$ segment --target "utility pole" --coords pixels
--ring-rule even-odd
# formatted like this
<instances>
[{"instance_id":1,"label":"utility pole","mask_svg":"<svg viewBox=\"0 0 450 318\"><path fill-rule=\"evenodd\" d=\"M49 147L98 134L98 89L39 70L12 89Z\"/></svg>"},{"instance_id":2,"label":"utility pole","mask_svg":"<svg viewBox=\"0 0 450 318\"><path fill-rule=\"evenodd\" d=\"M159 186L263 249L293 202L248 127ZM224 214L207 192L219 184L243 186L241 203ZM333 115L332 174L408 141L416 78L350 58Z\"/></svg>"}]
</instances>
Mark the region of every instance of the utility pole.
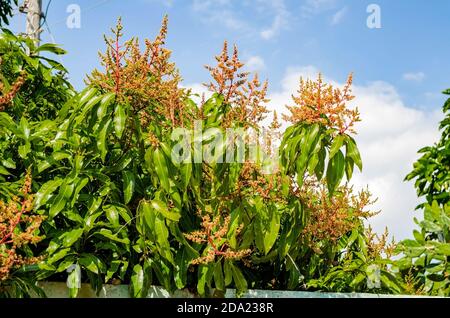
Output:
<instances>
[{"instance_id":1,"label":"utility pole","mask_svg":"<svg viewBox=\"0 0 450 318\"><path fill-rule=\"evenodd\" d=\"M42 10L42 0L25 0L23 4L20 8L20 11L27 14L26 21L26 33L29 37L35 41L36 45L39 45L40 39L41 28Z\"/></svg>"}]
</instances>

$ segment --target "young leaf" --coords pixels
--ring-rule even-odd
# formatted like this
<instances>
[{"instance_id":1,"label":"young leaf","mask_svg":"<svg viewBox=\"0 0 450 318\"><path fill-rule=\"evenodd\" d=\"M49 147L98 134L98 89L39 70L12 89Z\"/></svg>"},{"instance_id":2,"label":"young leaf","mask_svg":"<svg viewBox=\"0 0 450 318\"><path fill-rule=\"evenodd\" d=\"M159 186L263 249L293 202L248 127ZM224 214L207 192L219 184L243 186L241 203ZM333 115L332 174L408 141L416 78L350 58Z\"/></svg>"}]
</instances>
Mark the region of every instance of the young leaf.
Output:
<instances>
[{"instance_id":1,"label":"young leaf","mask_svg":"<svg viewBox=\"0 0 450 318\"><path fill-rule=\"evenodd\" d=\"M222 269L222 265L221 261L220 261L216 263L214 267L214 280L216 289L217 289L220 291L225 291L225 286L224 275Z\"/></svg>"},{"instance_id":2,"label":"young leaf","mask_svg":"<svg viewBox=\"0 0 450 318\"><path fill-rule=\"evenodd\" d=\"M155 167L156 172L161 183L161 186L168 192L170 192L169 173L167 163L164 155L162 151L158 148L154 150L153 155L153 160Z\"/></svg>"},{"instance_id":3,"label":"young leaf","mask_svg":"<svg viewBox=\"0 0 450 318\"><path fill-rule=\"evenodd\" d=\"M115 133L118 138L121 138L124 130L125 128L126 118L127 120L125 109L123 105L119 104L117 104L115 109L114 116L114 127Z\"/></svg>"},{"instance_id":4,"label":"young leaf","mask_svg":"<svg viewBox=\"0 0 450 318\"><path fill-rule=\"evenodd\" d=\"M345 159L343 153L339 150L336 154L329 162L327 170L327 183L330 196L334 193L335 190L339 185L344 175L345 165Z\"/></svg>"},{"instance_id":5,"label":"young leaf","mask_svg":"<svg viewBox=\"0 0 450 318\"><path fill-rule=\"evenodd\" d=\"M355 164L356 164L361 172L363 167L360 153L353 138L349 136L347 136L346 145L346 156L352 158Z\"/></svg>"},{"instance_id":6,"label":"young leaf","mask_svg":"<svg viewBox=\"0 0 450 318\"><path fill-rule=\"evenodd\" d=\"M123 174L123 183L124 203L127 204L131 201L135 190L136 182L135 177L133 172L127 171L123 171L122 176Z\"/></svg>"},{"instance_id":7,"label":"young leaf","mask_svg":"<svg viewBox=\"0 0 450 318\"><path fill-rule=\"evenodd\" d=\"M152 207L158 212L162 214L163 216L172 221L178 222L181 216L181 214L180 213L170 212L167 207L167 206L164 202L157 200L152 200L151 203Z\"/></svg>"},{"instance_id":8,"label":"young leaf","mask_svg":"<svg viewBox=\"0 0 450 318\"><path fill-rule=\"evenodd\" d=\"M107 151L108 151L107 140L108 136L107 136L111 122L110 118L103 127L100 132L98 136L97 143L97 147L100 153L100 155L102 162L104 162L106 157Z\"/></svg>"},{"instance_id":9,"label":"young leaf","mask_svg":"<svg viewBox=\"0 0 450 318\"><path fill-rule=\"evenodd\" d=\"M329 159L332 159L337 152L342 146L345 138L344 135L340 134L338 134L334 139L332 144L330 148L329 157Z\"/></svg>"},{"instance_id":10,"label":"young leaf","mask_svg":"<svg viewBox=\"0 0 450 318\"><path fill-rule=\"evenodd\" d=\"M143 295L144 283L144 273L143 269L141 265L138 264L133 267L133 271L131 277L130 292L131 296L135 298L140 298L145 297L148 295Z\"/></svg>"},{"instance_id":11,"label":"young leaf","mask_svg":"<svg viewBox=\"0 0 450 318\"><path fill-rule=\"evenodd\" d=\"M36 193L34 206L34 210L37 211L42 205L46 204L50 197L53 192L62 184L62 180L61 179L57 179L55 180L49 181L43 185L42 186L40 190Z\"/></svg>"},{"instance_id":12,"label":"young leaf","mask_svg":"<svg viewBox=\"0 0 450 318\"><path fill-rule=\"evenodd\" d=\"M245 278L240 269L236 266L232 264L231 263L232 274L233 272L233 277L238 293L243 293L247 291L247 282Z\"/></svg>"},{"instance_id":13,"label":"young leaf","mask_svg":"<svg viewBox=\"0 0 450 318\"><path fill-rule=\"evenodd\" d=\"M62 239L62 243L64 247L69 247L71 246L80 239L83 233L83 229L81 228L77 229L75 229L68 232L65 232L60 238Z\"/></svg>"},{"instance_id":14,"label":"young leaf","mask_svg":"<svg viewBox=\"0 0 450 318\"><path fill-rule=\"evenodd\" d=\"M67 281L67 285L69 288L69 296L72 298L76 298L78 294L78 292L81 286L81 272L80 265L76 264L68 276Z\"/></svg>"}]
</instances>

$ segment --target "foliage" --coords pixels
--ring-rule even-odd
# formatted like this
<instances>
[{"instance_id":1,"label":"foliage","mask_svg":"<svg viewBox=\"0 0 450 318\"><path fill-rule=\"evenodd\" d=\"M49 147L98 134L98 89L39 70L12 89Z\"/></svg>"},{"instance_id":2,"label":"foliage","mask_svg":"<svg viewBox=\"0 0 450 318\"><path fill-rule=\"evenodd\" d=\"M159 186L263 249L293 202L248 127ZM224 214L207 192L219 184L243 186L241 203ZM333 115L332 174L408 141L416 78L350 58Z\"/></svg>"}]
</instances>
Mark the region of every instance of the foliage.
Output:
<instances>
[{"instance_id":1,"label":"foliage","mask_svg":"<svg viewBox=\"0 0 450 318\"><path fill-rule=\"evenodd\" d=\"M39 229L44 217L32 213L33 197L30 193L32 180L29 172L25 178L24 184L21 190L21 198L16 197L8 203L0 202L0 288L4 290L0 295L4 293L7 296L21 297L26 295L30 289L35 291L39 294L38 288L33 285L33 280L25 276L23 270L18 272L18 269L26 269L41 261L41 258L32 256L33 254L28 244L36 244L43 239L38 234Z\"/></svg>"},{"instance_id":2,"label":"foliage","mask_svg":"<svg viewBox=\"0 0 450 318\"><path fill-rule=\"evenodd\" d=\"M400 243L399 250L403 257L397 263L401 275L407 280L409 289L413 293L422 293L431 295L450 296L450 231L449 172L450 126L450 97L442 108L447 117L441 122L440 127L442 134L441 140L433 146L421 149L422 156L414 165L413 171L407 176L405 180L415 180L415 186L419 196L425 196L426 202L418 206L424 210L424 217L422 221L415 220L420 228L414 231L414 239L406 240ZM444 94L450 95L450 90L445 90Z\"/></svg>"},{"instance_id":3,"label":"foliage","mask_svg":"<svg viewBox=\"0 0 450 318\"><path fill-rule=\"evenodd\" d=\"M432 146L423 148L418 151L423 155L414 165L413 171L407 175L406 180L410 181L415 179L415 186L419 197L425 196L426 201L430 204L435 200L440 204L446 204L450 199L449 189L450 180L450 176L448 172L448 164L450 157L448 149L450 149L450 141L448 137L450 134L450 97L446 102L443 108L446 118L441 122L439 127L442 131L442 138L438 143ZM450 89L442 93L450 95ZM418 207L424 207L422 205Z\"/></svg>"},{"instance_id":4,"label":"foliage","mask_svg":"<svg viewBox=\"0 0 450 318\"><path fill-rule=\"evenodd\" d=\"M25 65L25 73L21 67L9 74L14 91L13 98L6 97L5 111L0 112L0 136L3 175L0 186L2 196L11 194L20 177L20 169L30 166L34 179L35 200L34 213L47 217L41 228L45 238L33 252L48 256L40 265L39 279L67 279L71 284L71 296L77 296L79 282L88 282L99 292L103 283L129 283L133 297L145 297L151 284L159 284L170 290L189 288L204 296L211 295L213 288L219 296L230 286L243 293L247 288L337 290L370 290L366 280L375 274L370 269L377 265L384 270L378 292L397 292L401 289L387 272L382 252L365 232L363 221L373 214L367 207L372 201L367 190L357 194L342 181L351 179L354 167L362 168L362 160L352 134L352 126L359 118L357 110L350 110L345 104L352 99L349 80L343 91L323 83L321 77L315 82L301 82L299 94L290 108L292 124L281 137L276 116L269 130L269 142L259 143L245 135L246 141L252 141L259 160L226 160L227 144L213 133L230 128L252 128L257 132L263 132L262 121L268 114L266 107L267 84L243 71L236 47L230 57L227 44L217 59L217 66L207 67L214 81L208 85L213 96L197 105L188 90L181 89L179 73L170 59L170 51L164 47L168 21L164 19L163 26L154 40L146 40L142 51L136 38L122 44L122 27L120 22L111 39L106 38L107 52L100 57L105 71L96 70L88 77L86 90L74 95L62 76L40 63L42 59L54 67L60 65L17 48L17 38L7 32L3 41L17 50L13 55L3 54L6 65ZM47 112L34 112L33 102L23 103L21 98L27 99L26 82L17 81L19 74L33 74L37 82L27 85L39 85L55 100L38 106ZM181 162L173 158L180 140L172 136L175 128L186 128L190 133L181 141L194 155ZM210 160L195 160L198 147L214 150ZM280 162L274 159L276 142L280 143ZM23 40L33 53L42 50ZM43 45L55 53L61 52L55 46ZM249 154L253 149L245 143L244 153ZM232 157L237 158L239 149L232 148ZM5 85L4 97L12 90Z\"/></svg>"},{"instance_id":5,"label":"foliage","mask_svg":"<svg viewBox=\"0 0 450 318\"><path fill-rule=\"evenodd\" d=\"M17 6L18 4L18 0L0 0L0 26L9 24L9 19L13 14L13 6Z\"/></svg>"},{"instance_id":6,"label":"foliage","mask_svg":"<svg viewBox=\"0 0 450 318\"><path fill-rule=\"evenodd\" d=\"M17 271L16 267L23 263L28 264L39 257L45 248L39 244L32 245L26 244L22 245L17 239L21 239L20 230L24 231L25 239L33 243L38 243L34 233L44 216L42 212L28 211L31 201L21 202L20 217L15 218L17 201L21 185L26 179L29 184L29 177L23 173L31 166L30 175L34 175L33 191L38 190L42 184L42 176L39 176L39 168L34 164L48 157L50 137L54 137L56 122L52 120L61 106L71 95L71 87L64 78L65 70L59 63L47 57L37 55L45 52L61 54L65 52L55 46L47 44L37 47L29 39L15 36L5 28L0 38L0 148L0 201L9 202L2 205L2 209L5 213L2 217L2 224L10 223L15 232L8 231L5 237L13 238L13 243L8 239L1 244L2 252L10 251L8 259L2 261L2 269L9 272L9 268L14 268L14 275L3 276L8 278L1 286L7 285L9 290L3 295L27 296L31 292L42 294L34 285L35 273L23 271L36 270L35 266L26 266ZM32 223L25 227L28 220Z\"/></svg>"}]
</instances>

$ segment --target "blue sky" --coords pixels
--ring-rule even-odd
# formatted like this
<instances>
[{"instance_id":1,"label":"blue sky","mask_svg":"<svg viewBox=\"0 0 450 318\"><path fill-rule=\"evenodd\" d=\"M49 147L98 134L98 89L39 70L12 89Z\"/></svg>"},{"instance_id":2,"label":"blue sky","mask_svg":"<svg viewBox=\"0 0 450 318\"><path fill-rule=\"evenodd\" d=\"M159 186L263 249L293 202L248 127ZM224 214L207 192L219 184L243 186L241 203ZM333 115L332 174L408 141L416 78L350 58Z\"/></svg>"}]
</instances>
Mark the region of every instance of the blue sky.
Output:
<instances>
[{"instance_id":1,"label":"blue sky","mask_svg":"<svg viewBox=\"0 0 450 318\"><path fill-rule=\"evenodd\" d=\"M449 10L450 2L445 0L369 0L228 0L134 0L130 1L112 0L53 0L48 13L48 23L56 41L70 52L63 60L70 71L72 80L77 87L81 87L84 76L97 62L97 51L103 48L102 35L108 32L120 15L123 19L127 36L152 37L158 29L162 16L167 13L170 18L168 45L174 52L174 57L187 83L202 82L208 79L208 73L201 67L206 63L212 63L212 58L220 49L223 39L238 44L243 58L260 57L266 66L259 70L261 76L270 79L271 89L278 89L286 68L295 65L314 65L323 72L334 78L343 80L348 72L354 71L356 83L378 80L387 81L395 85L404 99L413 107L424 108L439 105L439 92L450 85L446 77L450 72L448 43L442 33L450 28ZM66 28L66 8L71 2L81 6L81 29ZM382 29L369 29L366 25L367 14L366 9L370 3L377 3L381 9ZM24 31L24 17L14 19L14 30ZM275 29L271 38L264 38L261 33L271 28ZM43 37L44 41L52 41L46 32ZM44 8L49 0L44 0ZM341 17L333 20L334 15Z\"/></svg>"},{"instance_id":2,"label":"blue sky","mask_svg":"<svg viewBox=\"0 0 450 318\"><path fill-rule=\"evenodd\" d=\"M200 90L200 83L210 80L203 65L214 63L214 55L219 53L224 40L238 44L243 61L249 61L249 69L257 71L270 82L270 108L281 111L296 89L299 76L316 76L320 70L327 79L338 84L344 82L349 72L354 72L355 82L356 105L360 108L363 121L358 128L357 138L365 166L364 171L352 180L357 188L368 186L379 199L375 208L383 211L371 223L379 233L387 226L398 240L411 235L414 216L421 217L414 209L418 202L412 183L404 183L403 178L411 170L412 164L417 158L417 150L436 141L439 136L436 123L443 118L440 110L445 98L439 93L450 86L449 46L447 33L450 28L450 1L446 0L246 0L90 0L53 0L48 13L48 23L52 32L52 38L46 29L42 41L56 41L70 52L61 59L69 70L72 81L77 88L82 88L85 75L98 65L97 51L104 49L103 37L121 15L124 24L126 37L153 38L158 31L163 14L169 14L168 47L173 50L173 59L177 64L185 81L185 85ZM68 5L74 3L81 7L81 29L69 29L66 25ZM381 29L367 28L367 6L376 3L381 10ZM15 32L25 31L24 16L16 15L11 26ZM43 0L45 7L49 0Z\"/></svg>"}]
</instances>

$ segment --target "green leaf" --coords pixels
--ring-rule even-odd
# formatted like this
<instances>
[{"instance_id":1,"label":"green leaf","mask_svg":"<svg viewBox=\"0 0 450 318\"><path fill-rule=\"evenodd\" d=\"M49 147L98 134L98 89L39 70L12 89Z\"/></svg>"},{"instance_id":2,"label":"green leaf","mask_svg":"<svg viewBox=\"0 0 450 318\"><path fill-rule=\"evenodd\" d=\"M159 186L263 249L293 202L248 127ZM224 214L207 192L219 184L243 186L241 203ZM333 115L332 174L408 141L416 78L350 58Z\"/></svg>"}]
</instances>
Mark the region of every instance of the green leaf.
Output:
<instances>
[{"instance_id":1,"label":"green leaf","mask_svg":"<svg viewBox=\"0 0 450 318\"><path fill-rule=\"evenodd\" d=\"M337 152L339 151L343 144L345 138L344 135L338 134L334 139L332 144L330 148L329 157L329 159L332 159Z\"/></svg>"},{"instance_id":2,"label":"green leaf","mask_svg":"<svg viewBox=\"0 0 450 318\"><path fill-rule=\"evenodd\" d=\"M27 141L26 140L25 144L18 147L18 152L21 158L23 159L27 159L28 154L31 152L31 144Z\"/></svg>"},{"instance_id":3,"label":"green leaf","mask_svg":"<svg viewBox=\"0 0 450 318\"><path fill-rule=\"evenodd\" d=\"M51 206L49 212L49 219L51 220L63 210L66 205L67 202L64 196L64 193L59 193L58 196L56 196L54 201Z\"/></svg>"},{"instance_id":4,"label":"green leaf","mask_svg":"<svg viewBox=\"0 0 450 318\"><path fill-rule=\"evenodd\" d=\"M329 162L327 170L327 183L330 197L334 192L335 190L339 185L344 175L345 163L345 159L343 153L339 150L336 154Z\"/></svg>"},{"instance_id":5,"label":"green leaf","mask_svg":"<svg viewBox=\"0 0 450 318\"><path fill-rule=\"evenodd\" d=\"M224 275L222 269L222 264L220 261L216 263L214 269L214 280L216 289L220 290L221 291L225 291L225 286Z\"/></svg>"},{"instance_id":6,"label":"green leaf","mask_svg":"<svg viewBox=\"0 0 450 318\"><path fill-rule=\"evenodd\" d=\"M57 44L47 43L45 43L37 48L36 51L37 52L49 52L58 55L63 55L67 53L64 49L60 48Z\"/></svg>"},{"instance_id":7,"label":"green leaf","mask_svg":"<svg viewBox=\"0 0 450 318\"><path fill-rule=\"evenodd\" d=\"M239 293L243 293L247 291L247 282L245 278L240 269L236 266L232 264L230 264L232 269L233 277L237 290Z\"/></svg>"},{"instance_id":8,"label":"green leaf","mask_svg":"<svg viewBox=\"0 0 450 318\"><path fill-rule=\"evenodd\" d=\"M64 258L64 257L68 255L71 250L70 248L65 248L51 255L51 257L47 258L46 261L47 264L52 265ZM46 252L51 252L49 251L48 251Z\"/></svg>"},{"instance_id":9,"label":"green leaf","mask_svg":"<svg viewBox=\"0 0 450 318\"><path fill-rule=\"evenodd\" d=\"M121 138L124 130L125 129L126 119L127 119L125 109L123 105L119 104L117 104L115 109L114 116L114 125L115 133L118 138Z\"/></svg>"},{"instance_id":10,"label":"green leaf","mask_svg":"<svg viewBox=\"0 0 450 318\"><path fill-rule=\"evenodd\" d=\"M99 106L97 110L97 118L100 122L101 121L107 112L108 108L111 104L115 98L115 94L113 93L109 93L105 95L104 95L100 102Z\"/></svg>"},{"instance_id":11,"label":"green leaf","mask_svg":"<svg viewBox=\"0 0 450 318\"><path fill-rule=\"evenodd\" d=\"M167 163L164 155L160 148L158 148L154 150L153 155L153 160L155 167L154 167L162 186L166 191L170 193L170 189L169 176L168 178L169 173Z\"/></svg>"},{"instance_id":12,"label":"green leaf","mask_svg":"<svg viewBox=\"0 0 450 318\"><path fill-rule=\"evenodd\" d=\"M58 151L56 152L55 152L50 156L45 159L39 163L38 164L37 168L39 174L56 164L60 161L64 159L67 159L71 157L71 154L66 152Z\"/></svg>"},{"instance_id":13,"label":"green leaf","mask_svg":"<svg viewBox=\"0 0 450 318\"><path fill-rule=\"evenodd\" d=\"M131 244L130 243L130 240L127 238L120 238L116 235L111 232L111 230L105 229L101 229L101 230L95 233L100 235L111 240L127 245Z\"/></svg>"},{"instance_id":14,"label":"green leaf","mask_svg":"<svg viewBox=\"0 0 450 318\"><path fill-rule=\"evenodd\" d=\"M197 291L201 296L205 296L205 289L208 271L209 271L209 265L200 265L198 269L198 276L197 287Z\"/></svg>"},{"instance_id":15,"label":"green leaf","mask_svg":"<svg viewBox=\"0 0 450 318\"><path fill-rule=\"evenodd\" d=\"M131 201L135 190L136 182L135 177L133 172L127 171L123 171L122 175L123 177L123 183L124 203L127 204Z\"/></svg>"},{"instance_id":16,"label":"green leaf","mask_svg":"<svg viewBox=\"0 0 450 318\"><path fill-rule=\"evenodd\" d=\"M152 200L151 202L151 206L158 212L162 214L163 216L172 221L178 222L181 217L181 215L180 213L170 212L167 207L167 206L164 202L157 200Z\"/></svg>"},{"instance_id":17,"label":"green leaf","mask_svg":"<svg viewBox=\"0 0 450 318\"><path fill-rule=\"evenodd\" d=\"M77 229L75 229L64 233L60 238L62 239L62 245L65 247L70 247L80 239L83 233L83 229L81 228Z\"/></svg>"},{"instance_id":18,"label":"green leaf","mask_svg":"<svg viewBox=\"0 0 450 318\"><path fill-rule=\"evenodd\" d=\"M184 189L183 189L185 192L188 186L192 175L192 171L193 167L191 163L182 163L181 166L180 172L182 177L182 181Z\"/></svg>"},{"instance_id":19,"label":"green leaf","mask_svg":"<svg viewBox=\"0 0 450 318\"><path fill-rule=\"evenodd\" d=\"M40 190L36 193L35 197L34 210L37 211L42 205L46 204L53 192L62 184L62 180L60 179L55 179L57 180L48 181L47 183L43 184Z\"/></svg>"},{"instance_id":20,"label":"green leaf","mask_svg":"<svg viewBox=\"0 0 450 318\"><path fill-rule=\"evenodd\" d=\"M353 138L349 136L347 136L346 141L346 156L351 158L357 166L361 172L363 167L360 153Z\"/></svg>"},{"instance_id":21,"label":"green leaf","mask_svg":"<svg viewBox=\"0 0 450 318\"><path fill-rule=\"evenodd\" d=\"M101 130L98 137L97 142L97 147L100 152L100 156L103 163L104 162L107 154L108 149L107 144L107 140L108 136L107 135L110 127L111 121L111 119L106 122L106 123Z\"/></svg>"},{"instance_id":22,"label":"green leaf","mask_svg":"<svg viewBox=\"0 0 450 318\"><path fill-rule=\"evenodd\" d=\"M11 175L11 174L7 169L2 166L0 166L0 175Z\"/></svg>"},{"instance_id":23,"label":"green leaf","mask_svg":"<svg viewBox=\"0 0 450 318\"><path fill-rule=\"evenodd\" d=\"M175 262L176 266L174 276L176 286L178 289L182 289L186 286L187 282L187 277L188 269L190 265L189 261L190 263L189 253L186 247L182 247L181 250L178 251L176 255Z\"/></svg>"},{"instance_id":24,"label":"green leaf","mask_svg":"<svg viewBox=\"0 0 450 318\"><path fill-rule=\"evenodd\" d=\"M81 272L80 265L76 264L68 276L67 281L67 285L69 288L69 296L72 298L76 298L78 294L79 288L80 286L81 288Z\"/></svg>"},{"instance_id":25,"label":"green leaf","mask_svg":"<svg viewBox=\"0 0 450 318\"><path fill-rule=\"evenodd\" d=\"M148 295L143 295L144 285L144 271L141 265L138 264L133 267L133 271L131 276L130 293L132 297L137 298L141 297L145 297Z\"/></svg>"},{"instance_id":26,"label":"green leaf","mask_svg":"<svg viewBox=\"0 0 450 318\"><path fill-rule=\"evenodd\" d=\"M103 207L103 209L105 212L106 216L109 221L113 226L113 227L117 228L120 226L119 219L119 215L118 211L115 206L111 205L107 205Z\"/></svg>"},{"instance_id":27,"label":"green leaf","mask_svg":"<svg viewBox=\"0 0 450 318\"><path fill-rule=\"evenodd\" d=\"M229 286L232 282L233 278L233 275L230 261L229 260L225 260L223 268L225 277L225 281L224 279L225 286Z\"/></svg>"},{"instance_id":28,"label":"green leaf","mask_svg":"<svg viewBox=\"0 0 450 318\"><path fill-rule=\"evenodd\" d=\"M125 206L124 206L119 205L115 207L117 208L120 215L123 219L124 221L128 223L132 221L133 215L129 209Z\"/></svg>"},{"instance_id":29,"label":"green leaf","mask_svg":"<svg viewBox=\"0 0 450 318\"><path fill-rule=\"evenodd\" d=\"M104 273L106 269L106 265L97 257L95 255L89 254L81 254L81 255L78 261L79 264L84 267L88 270L96 274Z\"/></svg>"},{"instance_id":30,"label":"green leaf","mask_svg":"<svg viewBox=\"0 0 450 318\"><path fill-rule=\"evenodd\" d=\"M350 181L352 177L354 168L354 160L347 156L345 159L345 171L347 180Z\"/></svg>"},{"instance_id":31,"label":"green leaf","mask_svg":"<svg viewBox=\"0 0 450 318\"><path fill-rule=\"evenodd\" d=\"M0 127L4 127L10 131L17 135L21 135L22 134L21 130L18 129L16 124L12 118L5 112L0 112Z\"/></svg>"},{"instance_id":32,"label":"green leaf","mask_svg":"<svg viewBox=\"0 0 450 318\"><path fill-rule=\"evenodd\" d=\"M162 256L169 261L169 262L174 263L172 254L170 250L170 245L168 240L169 236L169 233L167 228L165 222L164 218L159 214L155 217L155 222L154 229L161 256Z\"/></svg>"},{"instance_id":33,"label":"green leaf","mask_svg":"<svg viewBox=\"0 0 450 318\"><path fill-rule=\"evenodd\" d=\"M155 221L156 214L154 209L151 206L149 202L145 201L141 201L138 207L138 214L142 221L143 221L142 224L145 224L145 228L149 230L144 232L150 236L154 236L154 231ZM150 238L154 239L154 237ZM138 229L139 231L139 226Z\"/></svg>"},{"instance_id":34,"label":"green leaf","mask_svg":"<svg viewBox=\"0 0 450 318\"><path fill-rule=\"evenodd\" d=\"M73 207L75 206L76 202L78 202L78 199L80 191L88 184L89 180L89 178L85 177L83 178L79 178L74 190L70 206Z\"/></svg>"},{"instance_id":35,"label":"green leaf","mask_svg":"<svg viewBox=\"0 0 450 318\"><path fill-rule=\"evenodd\" d=\"M111 260L110 266L107 271L105 278L105 283L107 283L113 276L118 270L120 266L122 263L122 261L118 260L113 260L112 262Z\"/></svg>"},{"instance_id":36,"label":"green leaf","mask_svg":"<svg viewBox=\"0 0 450 318\"><path fill-rule=\"evenodd\" d=\"M92 87L87 87L84 91L80 93L80 99L79 103L81 107L83 105L88 102L87 101L91 100L93 96L97 94L97 89Z\"/></svg>"},{"instance_id":37,"label":"green leaf","mask_svg":"<svg viewBox=\"0 0 450 318\"><path fill-rule=\"evenodd\" d=\"M444 255L448 257L450 256L450 243L439 243L437 246L436 251L439 253Z\"/></svg>"}]
</instances>

